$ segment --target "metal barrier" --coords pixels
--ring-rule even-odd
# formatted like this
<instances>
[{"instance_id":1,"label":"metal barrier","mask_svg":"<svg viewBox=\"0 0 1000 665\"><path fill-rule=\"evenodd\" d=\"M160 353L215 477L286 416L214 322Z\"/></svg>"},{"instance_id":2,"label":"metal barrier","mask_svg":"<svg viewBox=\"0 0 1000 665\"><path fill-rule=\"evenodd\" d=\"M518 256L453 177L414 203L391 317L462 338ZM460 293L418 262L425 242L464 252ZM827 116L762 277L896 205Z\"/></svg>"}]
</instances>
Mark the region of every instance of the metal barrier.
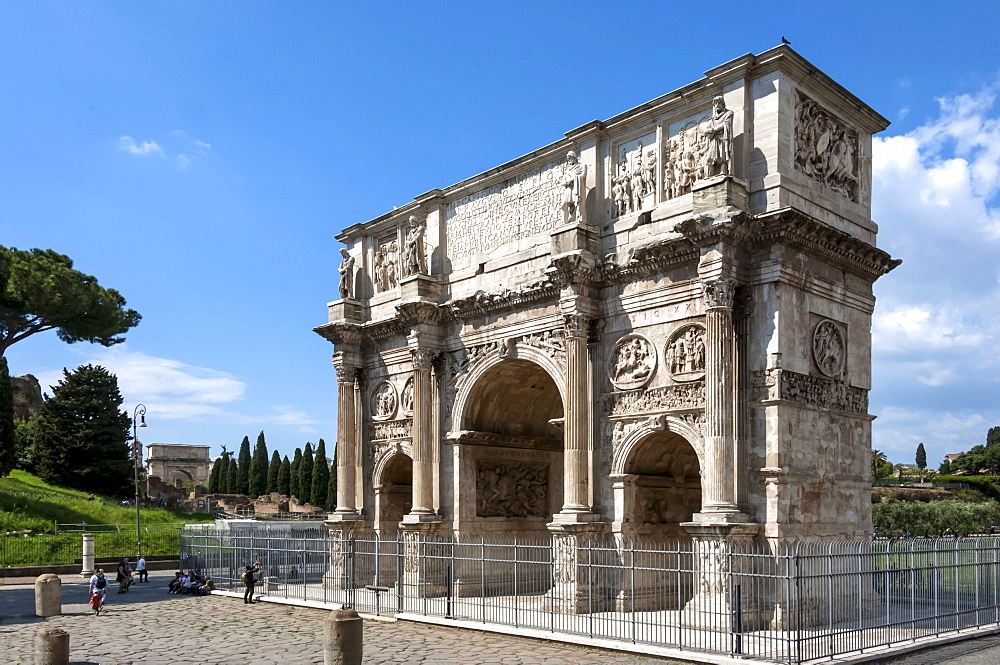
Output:
<instances>
[{"instance_id":1,"label":"metal barrier","mask_svg":"<svg viewBox=\"0 0 1000 665\"><path fill-rule=\"evenodd\" d=\"M345 605L368 614L410 613L754 658L778 662L798 663L907 642L969 628L1000 623L1000 538L874 541L751 542L719 546L720 541L662 542L616 536L569 542L550 536L400 534L355 533L342 537L316 528L297 532L259 525L226 529L184 529L180 549L194 570L212 575L218 588L241 589L240 574L247 564L259 559L263 567L260 592L272 597Z\"/></svg>"}]
</instances>

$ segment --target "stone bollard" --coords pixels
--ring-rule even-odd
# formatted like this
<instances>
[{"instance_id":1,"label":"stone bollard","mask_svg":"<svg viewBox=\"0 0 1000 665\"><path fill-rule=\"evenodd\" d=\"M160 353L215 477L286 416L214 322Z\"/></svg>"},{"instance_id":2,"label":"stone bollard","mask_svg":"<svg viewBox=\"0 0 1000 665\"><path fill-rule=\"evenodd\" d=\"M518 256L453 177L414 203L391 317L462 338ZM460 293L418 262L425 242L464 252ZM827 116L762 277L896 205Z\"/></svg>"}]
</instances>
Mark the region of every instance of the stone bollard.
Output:
<instances>
[{"instance_id":1,"label":"stone bollard","mask_svg":"<svg viewBox=\"0 0 1000 665\"><path fill-rule=\"evenodd\" d=\"M95 568L95 548L94 544L95 534L84 533L82 536L82 564L81 577L89 578L92 574Z\"/></svg>"},{"instance_id":2,"label":"stone bollard","mask_svg":"<svg viewBox=\"0 0 1000 665\"><path fill-rule=\"evenodd\" d=\"M61 629L53 627L43 627L36 632L35 643L35 665L69 665L69 633Z\"/></svg>"},{"instance_id":3,"label":"stone bollard","mask_svg":"<svg viewBox=\"0 0 1000 665\"><path fill-rule=\"evenodd\" d=\"M61 615L61 581L58 575L50 573L39 575L35 582L35 608L36 616L44 617Z\"/></svg>"},{"instance_id":4,"label":"stone bollard","mask_svg":"<svg viewBox=\"0 0 1000 665\"><path fill-rule=\"evenodd\" d=\"M363 621L355 611L343 609L330 612L324 623L324 665L361 665L363 650Z\"/></svg>"}]
</instances>

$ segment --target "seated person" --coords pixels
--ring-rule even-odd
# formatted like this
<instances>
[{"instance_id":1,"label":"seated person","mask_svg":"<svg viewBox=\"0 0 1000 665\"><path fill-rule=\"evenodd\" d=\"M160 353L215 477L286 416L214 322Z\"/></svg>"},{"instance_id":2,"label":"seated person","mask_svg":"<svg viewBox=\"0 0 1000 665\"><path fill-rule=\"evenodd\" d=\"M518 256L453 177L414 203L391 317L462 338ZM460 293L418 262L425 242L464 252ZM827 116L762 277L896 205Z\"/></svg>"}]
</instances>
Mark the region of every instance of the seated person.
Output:
<instances>
[{"instance_id":1,"label":"seated person","mask_svg":"<svg viewBox=\"0 0 1000 665\"><path fill-rule=\"evenodd\" d=\"M214 582L210 576L206 576L204 582L202 589L204 595L210 594L215 588Z\"/></svg>"},{"instance_id":2,"label":"seated person","mask_svg":"<svg viewBox=\"0 0 1000 665\"><path fill-rule=\"evenodd\" d=\"M180 589L181 580L183 573L179 571L175 573L175 577L168 585L168 593L178 593Z\"/></svg>"},{"instance_id":3,"label":"seated person","mask_svg":"<svg viewBox=\"0 0 1000 665\"><path fill-rule=\"evenodd\" d=\"M180 593L190 593L191 589L192 581L192 576L190 573L186 573L179 579L180 585Z\"/></svg>"}]
</instances>

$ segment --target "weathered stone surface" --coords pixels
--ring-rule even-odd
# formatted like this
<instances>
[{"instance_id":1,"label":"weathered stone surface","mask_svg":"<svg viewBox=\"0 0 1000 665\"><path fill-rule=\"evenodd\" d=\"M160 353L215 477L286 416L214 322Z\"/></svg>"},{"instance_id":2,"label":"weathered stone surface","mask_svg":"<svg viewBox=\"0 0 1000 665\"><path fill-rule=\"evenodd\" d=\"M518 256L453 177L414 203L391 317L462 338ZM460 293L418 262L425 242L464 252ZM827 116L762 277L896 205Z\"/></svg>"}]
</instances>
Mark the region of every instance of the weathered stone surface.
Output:
<instances>
[{"instance_id":1,"label":"weathered stone surface","mask_svg":"<svg viewBox=\"0 0 1000 665\"><path fill-rule=\"evenodd\" d=\"M58 616L62 611L62 600L61 581L58 575L50 573L39 575L35 582L35 615L41 617Z\"/></svg>"}]
</instances>

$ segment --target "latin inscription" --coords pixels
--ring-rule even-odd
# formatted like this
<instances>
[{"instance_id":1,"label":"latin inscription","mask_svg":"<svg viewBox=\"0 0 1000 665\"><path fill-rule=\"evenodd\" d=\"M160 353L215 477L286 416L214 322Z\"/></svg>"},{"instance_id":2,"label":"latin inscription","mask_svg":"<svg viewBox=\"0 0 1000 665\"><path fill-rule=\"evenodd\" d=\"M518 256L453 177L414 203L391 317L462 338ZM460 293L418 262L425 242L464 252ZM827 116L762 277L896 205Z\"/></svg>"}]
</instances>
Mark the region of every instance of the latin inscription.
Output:
<instances>
[{"instance_id":1,"label":"latin inscription","mask_svg":"<svg viewBox=\"0 0 1000 665\"><path fill-rule=\"evenodd\" d=\"M448 203L446 214L449 254L453 256L463 256L479 251L488 253L502 245L554 229L561 222L561 184L562 162L558 160L520 174L506 181Z\"/></svg>"}]
</instances>

